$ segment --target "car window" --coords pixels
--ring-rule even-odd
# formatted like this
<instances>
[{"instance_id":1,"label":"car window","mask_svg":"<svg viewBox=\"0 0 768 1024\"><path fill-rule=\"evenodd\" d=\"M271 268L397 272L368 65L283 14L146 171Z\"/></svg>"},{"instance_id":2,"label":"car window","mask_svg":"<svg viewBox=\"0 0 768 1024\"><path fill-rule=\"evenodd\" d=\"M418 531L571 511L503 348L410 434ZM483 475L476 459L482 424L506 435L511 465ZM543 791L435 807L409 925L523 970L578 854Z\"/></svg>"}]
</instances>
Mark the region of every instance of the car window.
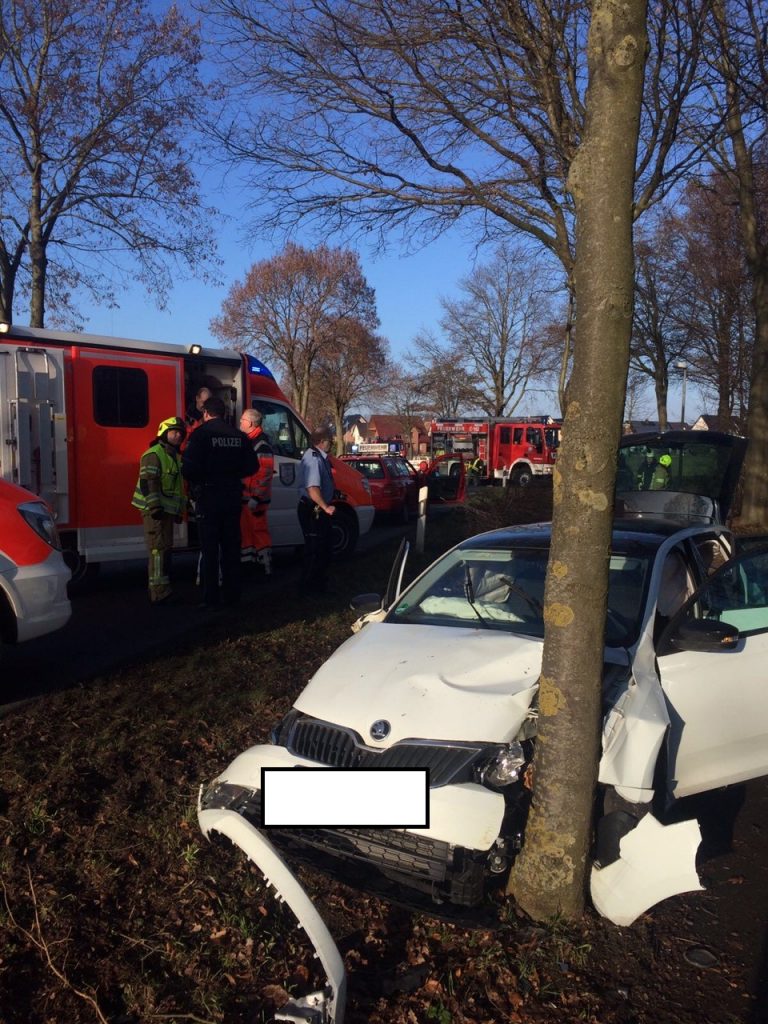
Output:
<instances>
[{"instance_id":1,"label":"car window","mask_svg":"<svg viewBox=\"0 0 768 1024\"><path fill-rule=\"evenodd\" d=\"M692 617L715 619L735 627L744 635L768 631L768 548L749 551L728 563L712 575L699 592L689 612Z\"/></svg>"},{"instance_id":2,"label":"car window","mask_svg":"<svg viewBox=\"0 0 768 1024\"><path fill-rule=\"evenodd\" d=\"M617 492L657 490L698 495L716 495L732 457L730 449L717 444L702 443L698 438L696 444L675 440L664 447L641 444L635 445L624 444L618 454L616 486Z\"/></svg>"},{"instance_id":3,"label":"car window","mask_svg":"<svg viewBox=\"0 0 768 1024\"><path fill-rule=\"evenodd\" d=\"M300 459L303 453L309 445L309 438L306 429L287 407L260 399L254 399L252 405L262 413L262 428L268 439L276 455L297 459Z\"/></svg>"},{"instance_id":4,"label":"car window","mask_svg":"<svg viewBox=\"0 0 768 1024\"><path fill-rule=\"evenodd\" d=\"M509 630L535 636L543 636L543 590L547 553L543 550L481 550L452 551L437 563L403 595L388 617L387 621Z\"/></svg>"},{"instance_id":5,"label":"car window","mask_svg":"<svg viewBox=\"0 0 768 1024\"><path fill-rule=\"evenodd\" d=\"M436 563L404 593L387 617L387 621L497 629L539 637L544 635L543 608L548 549L521 548L508 550L460 549L450 552ZM606 643L611 646L625 646L633 643L639 633L649 572L648 558L614 554L610 561Z\"/></svg>"},{"instance_id":6,"label":"car window","mask_svg":"<svg viewBox=\"0 0 768 1024\"><path fill-rule=\"evenodd\" d=\"M385 472L383 466L378 460L354 460L349 463L368 479L385 479Z\"/></svg>"},{"instance_id":7,"label":"car window","mask_svg":"<svg viewBox=\"0 0 768 1024\"><path fill-rule=\"evenodd\" d=\"M388 460L388 464L394 473L400 477L409 478L411 475L407 463L402 459L394 459Z\"/></svg>"}]
</instances>

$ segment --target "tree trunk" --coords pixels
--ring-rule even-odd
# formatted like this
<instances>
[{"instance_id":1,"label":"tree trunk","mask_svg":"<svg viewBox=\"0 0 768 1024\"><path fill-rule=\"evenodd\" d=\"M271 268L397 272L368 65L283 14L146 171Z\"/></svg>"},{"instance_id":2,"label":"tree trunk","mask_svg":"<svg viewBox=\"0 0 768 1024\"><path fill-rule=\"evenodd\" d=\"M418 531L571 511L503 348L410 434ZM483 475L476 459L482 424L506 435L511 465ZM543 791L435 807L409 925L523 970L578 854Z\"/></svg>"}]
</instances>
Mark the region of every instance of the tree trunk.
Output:
<instances>
[{"instance_id":1,"label":"tree trunk","mask_svg":"<svg viewBox=\"0 0 768 1024\"><path fill-rule=\"evenodd\" d=\"M47 267L47 259L44 245L32 238L29 247L31 274L30 305L30 327L43 328L45 315L45 298Z\"/></svg>"},{"instance_id":2,"label":"tree trunk","mask_svg":"<svg viewBox=\"0 0 768 1024\"><path fill-rule=\"evenodd\" d=\"M562 442L554 477L553 534L545 597L545 638L539 701L539 724L534 767L533 800L523 849L510 877L510 886L520 907L538 921L560 914L571 920L583 911L598 756L605 613L616 460L627 375L633 304L632 199L646 46L646 0L594 0L588 47L589 80L584 138L570 172L569 187L576 203L576 338Z\"/></svg>"},{"instance_id":3,"label":"tree trunk","mask_svg":"<svg viewBox=\"0 0 768 1024\"><path fill-rule=\"evenodd\" d=\"M719 0L713 7L719 30L722 49L721 66L726 90L727 106L726 123L729 131L738 184L740 225L747 263L752 281L752 298L755 316L755 338L746 429L749 443L743 470L743 491L739 518L742 524L768 529L768 246L761 241L754 172L751 155L745 139L741 108L742 97L739 86L740 69L738 64L736 47L732 44L724 4Z\"/></svg>"},{"instance_id":4,"label":"tree trunk","mask_svg":"<svg viewBox=\"0 0 768 1024\"><path fill-rule=\"evenodd\" d=\"M659 429L665 432L668 428L668 379L665 369L660 373L658 372L654 379L655 394L657 409L657 417L659 424Z\"/></svg>"}]
</instances>

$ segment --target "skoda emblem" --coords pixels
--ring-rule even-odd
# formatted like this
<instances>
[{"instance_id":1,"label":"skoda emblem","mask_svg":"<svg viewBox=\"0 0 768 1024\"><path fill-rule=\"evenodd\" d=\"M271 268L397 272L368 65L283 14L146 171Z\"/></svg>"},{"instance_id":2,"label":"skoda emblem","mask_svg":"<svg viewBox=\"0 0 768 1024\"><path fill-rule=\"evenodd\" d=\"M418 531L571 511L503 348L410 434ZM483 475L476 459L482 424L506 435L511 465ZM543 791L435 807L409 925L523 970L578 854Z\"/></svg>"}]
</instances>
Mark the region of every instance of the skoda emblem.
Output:
<instances>
[{"instance_id":1,"label":"skoda emblem","mask_svg":"<svg viewBox=\"0 0 768 1024\"><path fill-rule=\"evenodd\" d=\"M383 740L388 736L391 730L391 726L389 722L385 720L377 720L372 725L370 729L370 736L375 740Z\"/></svg>"}]
</instances>

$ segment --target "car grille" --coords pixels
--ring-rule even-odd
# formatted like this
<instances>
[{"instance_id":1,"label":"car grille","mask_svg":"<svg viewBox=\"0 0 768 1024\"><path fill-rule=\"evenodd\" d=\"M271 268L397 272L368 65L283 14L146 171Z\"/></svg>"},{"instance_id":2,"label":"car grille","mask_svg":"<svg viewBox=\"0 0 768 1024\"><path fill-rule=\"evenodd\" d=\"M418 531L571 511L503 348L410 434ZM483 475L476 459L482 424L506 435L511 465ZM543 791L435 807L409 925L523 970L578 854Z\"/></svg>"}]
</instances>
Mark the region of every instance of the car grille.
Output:
<instances>
[{"instance_id":1,"label":"car grille","mask_svg":"<svg viewBox=\"0 0 768 1024\"><path fill-rule=\"evenodd\" d=\"M386 895L388 885L393 885L395 894L404 885L439 902L446 900L457 906L473 906L480 900L483 891L486 856L451 846L447 843L400 830L331 827L286 829L271 827L265 830L268 838L284 853L303 863L319 868L349 884ZM261 792L253 791L233 808L256 828L261 829Z\"/></svg>"},{"instance_id":2,"label":"car grille","mask_svg":"<svg viewBox=\"0 0 768 1024\"><path fill-rule=\"evenodd\" d=\"M297 756L329 766L341 768L417 768L428 769L431 789L443 786L464 776L463 781L468 781L467 769L483 751L485 745L405 741L384 750L379 750L366 746L355 731L295 713L281 727L278 741Z\"/></svg>"}]
</instances>

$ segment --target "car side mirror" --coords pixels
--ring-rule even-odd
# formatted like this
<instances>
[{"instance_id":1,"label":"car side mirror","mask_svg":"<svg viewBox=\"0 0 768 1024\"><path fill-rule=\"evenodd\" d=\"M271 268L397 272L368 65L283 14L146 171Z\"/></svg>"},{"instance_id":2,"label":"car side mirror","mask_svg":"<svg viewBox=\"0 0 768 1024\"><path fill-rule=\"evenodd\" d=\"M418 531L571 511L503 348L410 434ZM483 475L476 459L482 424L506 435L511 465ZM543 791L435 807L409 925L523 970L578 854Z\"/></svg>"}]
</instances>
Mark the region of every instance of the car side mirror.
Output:
<instances>
[{"instance_id":1,"label":"car side mirror","mask_svg":"<svg viewBox=\"0 0 768 1024\"><path fill-rule=\"evenodd\" d=\"M718 620L703 618L705 619L687 619L670 635L666 645L669 651L689 651L712 652L735 649L739 640L739 631L734 627Z\"/></svg>"},{"instance_id":2,"label":"car side mirror","mask_svg":"<svg viewBox=\"0 0 768 1024\"><path fill-rule=\"evenodd\" d=\"M360 615L368 614L377 611L382 608L382 599L380 595L375 593L365 593L353 597L350 602L350 609Z\"/></svg>"}]
</instances>

